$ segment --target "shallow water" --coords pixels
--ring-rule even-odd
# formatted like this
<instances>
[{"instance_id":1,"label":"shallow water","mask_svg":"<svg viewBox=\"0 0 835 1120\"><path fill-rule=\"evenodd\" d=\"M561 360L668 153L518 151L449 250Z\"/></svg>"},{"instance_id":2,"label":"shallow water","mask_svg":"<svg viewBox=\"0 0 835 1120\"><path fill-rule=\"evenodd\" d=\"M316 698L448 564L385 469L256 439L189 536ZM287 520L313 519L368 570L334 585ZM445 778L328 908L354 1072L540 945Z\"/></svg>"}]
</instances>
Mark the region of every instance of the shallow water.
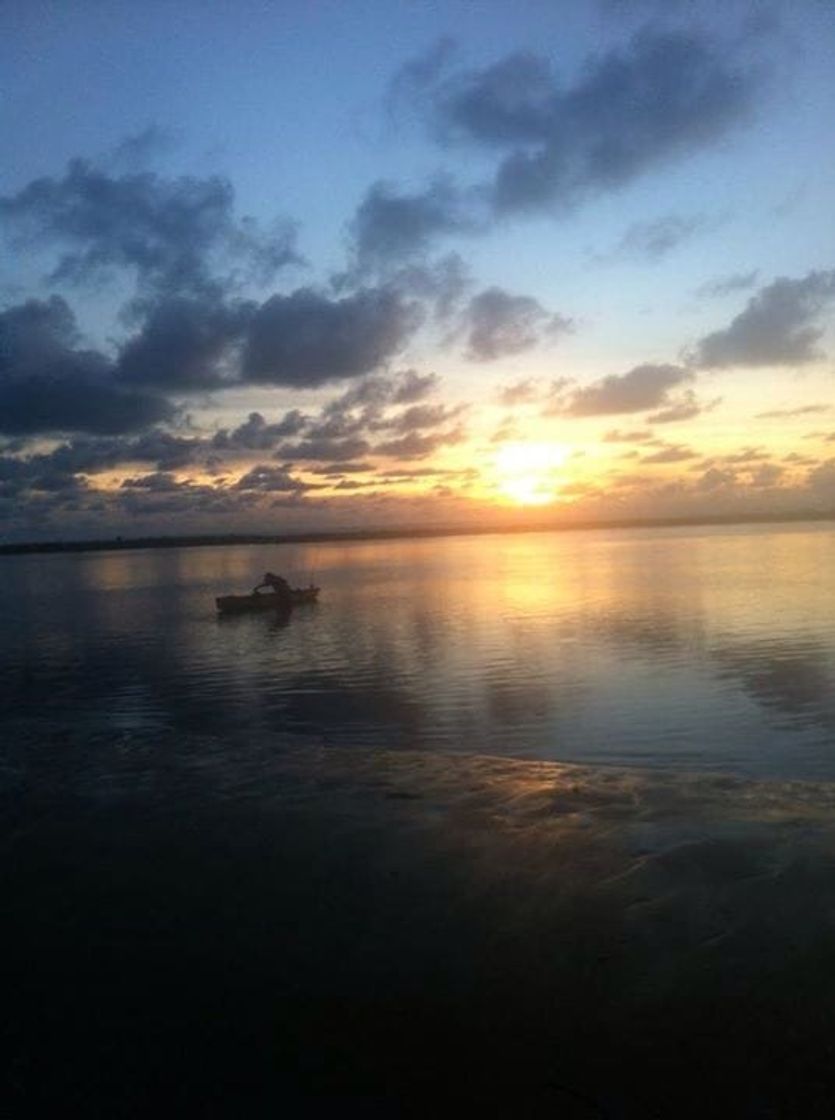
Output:
<instances>
[{"instance_id":1,"label":"shallow water","mask_svg":"<svg viewBox=\"0 0 835 1120\"><path fill-rule=\"evenodd\" d=\"M270 547L230 547L0 558L0 735L25 753L55 742L85 750L98 739L127 749L152 740L160 750L193 734L218 735L227 743L277 750L290 743L480 752L527 758L732 770L756 776L835 778L835 530L829 524L536 534ZM250 587L265 569L284 571L297 583L312 576L323 588L319 606L296 610L289 619L259 616L218 619L213 597Z\"/></svg>"}]
</instances>

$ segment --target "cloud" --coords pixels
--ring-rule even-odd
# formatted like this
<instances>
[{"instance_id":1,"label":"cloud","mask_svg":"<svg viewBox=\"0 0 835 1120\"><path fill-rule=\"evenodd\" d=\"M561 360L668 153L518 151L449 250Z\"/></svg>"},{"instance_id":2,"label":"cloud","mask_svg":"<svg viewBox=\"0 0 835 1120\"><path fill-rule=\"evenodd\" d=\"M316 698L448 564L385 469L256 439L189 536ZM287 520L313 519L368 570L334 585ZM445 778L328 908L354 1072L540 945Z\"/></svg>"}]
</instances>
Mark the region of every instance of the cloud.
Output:
<instances>
[{"instance_id":1,"label":"cloud","mask_svg":"<svg viewBox=\"0 0 835 1120\"><path fill-rule=\"evenodd\" d=\"M309 421L307 417L296 408L287 412L281 420L272 424L268 423L262 414L254 411L249 414L246 421L233 430L221 429L212 437L211 444L215 450L267 450L273 448L280 440L297 435L306 427Z\"/></svg>"},{"instance_id":2,"label":"cloud","mask_svg":"<svg viewBox=\"0 0 835 1120\"><path fill-rule=\"evenodd\" d=\"M693 390L686 390L666 407L646 417L648 423L659 424L684 421L695 417L705 412L713 410L721 402L721 398L716 398L706 403L700 402Z\"/></svg>"},{"instance_id":3,"label":"cloud","mask_svg":"<svg viewBox=\"0 0 835 1120\"><path fill-rule=\"evenodd\" d=\"M234 488L238 490L253 490L273 492L285 492L300 493L313 487L292 475L286 466L276 467L262 464L258 464L240 478Z\"/></svg>"},{"instance_id":4,"label":"cloud","mask_svg":"<svg viewBox=\"0 0 835 1120\"><path fill-rule=\"evenodd\" d=\"M306 287L287 295L274 295L259 307L250 321L243 356L243 376L247 380L299 388L311 388L336 380L358 377L377 370L400 351L421 322L420 310L413 301L407 301L398 293L386 288L365 288L348 297L333 299Z\"/></svg>"},{"instance_id":5,"label":"cloud","mask_svg":"<svg viewBox=\"0 0 835 1120\"><path fill-rule=\"evenodd\" d=\"M651 464L663 464L674 463L684 461L698 457L696 452L689 448L683 445L665 445L661 450L642 457L640 462Z\"/></svg>"},{"instance_id":6,"label":"cloud","mask_svg":"<svg viewBox=\"0 0 835 1120\"><path fill-rule=\"evenodd\" d=\"M381 455L403 459L416 459L423 458L436 451L442 446L460 442L464 437L463 429L457 428L451 431L429 434L423 434L413 431L401 438L381 443L374 448L374 453Z\"/></svg>"},{"instance_id":7,"label":"cloud","mask_svg":"<svg viewBox=\"0 0 835 1120\"><path fill-rule=\"evenodd\" d=\"M700 149L728 132L749 110L756 87L755 77L736 66L719 45L696 33L650 30L635 35L625 50L614 50L589 60L574 84L562 85L548 59L530 52L514 53L481 70L450 72L440 68L425 74L423 100L429 102L430 124L450 142L466 142L503 154L489 192L494 211L505 214L575 204L594 192L613 190L663 161Z\"/></svg>"},{"instance_id":8,"label":"cloud","mask_svg":"<svg viewBox=\"0 0 835 1120\"><path fill-rule=\"evenodd\" d=\"M830 411L833 406L824 404L814 404L793 408L772 410L756 414L755 418L760 419L781 419L820 413Z\"/></svg>"},{"instance_id":9,"label":"cloud","mask_svg":"<svg viewBox=\"0 0 835 1120\"><path fill-rule=\"evenodd\" d=\"M437 388L439 382L436 373L420 374L413 370L406 370L397 376L393 381L393 390L392 399L395 404L408 404L415 403L423 399Z\"/></svg>"},{"instance_id":10,"label":"cloud","mask_svg":"<svg viewBox=\"0 0 835 1120\"><path fill-rule=\"evenodd\" d=\"M260 413L252 413L244 424L233 430L223 429L212 438L211 446L216 451L275 448L273 458L288 461L301 460L324 463L345 470L344 464L356 463L373 450L368 438L374 433L385 432L401 437L418 434L429 439L428 429L443 428L458 417L466 406L449 407L439 403L422 403L437 386L438 380L434 374L421 375L412 369L388 376L370 375L359 381L323 405L317 416L308 416L297 410L290 411L277 423L269 425ZM292 443L285 437L302 436ZM445 431L439 434L441 439L451 434ZM406 451L411 453L412 444L405 444Z\"/></svg>"},{"instance_id":11,"label":"cloud","mask_svg":"<svg viewBox=\"0 0 835 1120\"><path fill-rule=\"evenodd\" d=\"M356 460L370 451L370 445L365 439L357 438L334 439L325 437L316 437L294 444L281 444L274 454L274 458L285 460L311 460L323 462L327 461Z\"/></svg>"},{"instance_id":12,"label":"cloud","mask_svg":"<svg viewBox=\"0 0 835 1120\"><path fill-rule=\"evenodd\" d=\"M667 405L670 391L693 377L692 371L678 366L645 364L636 367L622 375L611 375L583 388L576 389L562 406L561 411L565 414L577 417L638 412Z\"/></svg>"},{"instance_id":13,"label":"cloud","mask_svg":"<svg viewBox=\"0 0 835 1120\"><path fill-rule=\"evenodd\" d=\"M161 471L178 469L192 464L206 448L205 442L197 438L180 437L161 430L152 430L133 438L118 436L78 437L58 445L51 452L34 454L14 460L33 476L49 475L70 478L76 475L96 474L124 463L151 462Z\"/></svg>"},{"instance_id":14,"label":"cloud","mask_svg":"<svg viewBox=\"0 0 835 1120\"><path fill-rule=\"evenodd\" d=\"M281 268L302 262L295 249L295 230L288 222L262 233L253 221L234 217L234 192L230 183L220 176L165 178L149 171L113 175L82 159L73 159L61 178L44 177L33 181L13 196L0 198L0 216L22 244L45 245L61 253L50 279L73 284L96 282L118 270L133 271L141 292L171 295L215 294L235 283L237 269L260 282L267 282Z\"/></svg>"},{"instance_id":15,"label":"cloud","mask_svg":"<svg viewBox=\"0 0 835 1120\"><path fill-rule=\"evenodd\" d=\"M152 473L141 476L126 478L122 481L120 488L124 490L144 490L159 493L175 492L191 488L191 483L187 480L180 481L168 472L162 471Z\"/></svg>"},{"instance_id":16,"label":"cloud","mask_svg":"<svg viewBox=\"0 0 835 1120\"><path fill-rule=\"evenodd\" d=\"M108 162L114 166L131 170L145 167L155 156L175 146L176 138L173 132L152 123L140 131L126 137L116 145Z\"/></svg>"},{"instance_id":17,"label":"cloud","mask_svg":"<svg viewBox=\"0 0 835 1120\"><path fill-rule=\"evenodd\" d=\"M711 491L725 489L736 485L737 479L735 472L727 469L721 469L714 467L709 467L696 482L698 489L710 492Z\"/></svg>"},{"instance_id":18,"label":"cloud","mask_svg":"<svg viewBox=\"0 0 835 1120\"><path fill-rule=\"evenodd\" d=\"M87 488L86 483L51 460L50 456L40 455L27 458L18 458L10 456L0 456L0 498L5 500L18 498L32 491L42 493L72 495Z\"/></svg>"},{"instance_id":19,"label":"cloud","mask_svg":"<svg viewBox=\"0 0 835 1120\"><path fill-rule=\"evenodd\" d=\"M760 366L805 364L815 361L822 356L815 346L824 332L814 323L835 296L835 270L810 272L801 279L779 278L759 291L728 327L705 336L697 345L691 360L697 366L704 368L723 368L731 366Z\"/></svg>"},{"instance_id":20,"label":"cloud","mask_svg":"<svg viewBox=\"0 0 835 1120\"><path fill-rule=\"evenodd\" d=\"M468 268L458 253L450 253L434 261L418 263L413 262L387 272L387 284L393 289L431 304L435 318L442 322L448 319L460 304L464 294L472 284ZM336 279L337 285L356 282L360 273L356 270Z\"/></svg>"},{"instance_id":21,"label":"cloud","mask_svg":"<svg viewBox=\"0 0 835 1120\"><path fill-rule=\"evenodd\" d=\"M618 245L615 255L619 256L634 257L652 261L659 260L699 232L705 229L708 224L704 216L698 215L687 217L679 215L668 215L653 221L635 223L628 228Z\"/></svg>"},{"instance_id":22,"label":"cloud","mask_svg":"<svg viewBox=\"0 0 835 1120\"><path fill-rule=\"evenodd\" d=\"M603 439L604 442L617 442L642 443L648 441L652 436L652 432L646 429L625 431L618 429L611 429L604 434Z\"/></svg>"},{"instance_id":23,"label":"cloud","mask_svg":"<svg viewBox=\"0 0 835 1120\"><path fill-rule=\"evenodd\" d=\"M169 403L155 396L132 390L115 382L113 364L100 352L79 348L80 339L72 311L63 299L54 295L47 301L31 300L0 312L0 432L12 435L81 432L96 434L115 434L139 431L155 423L172 418L175 410Z\"/></svg>"},{"instance_id":24,"label":"cloud","mask_svg":"<svg viewBox=\"0 0 835 1120\"><path fill-rule=\"evenodd\" d=\"M403 110L409 108L437 83L449 66L457 51L457 44L451 36L443 36L438 39L419 55L404 63L390 81L387 99L389 108L394 116Z\"/></svg>"},{"instance_id":25,"label":"cloud","mask_svg":"<svg viewBox=\"0 0 835 1120\"><path fill-rule=\"evenodd\" d=\"M769 457L769 453L761 447L747 447L735 452L729 453L720 457L720 461L727 464L739 465L761 461Z\"/></svg>"},{"instance_id":26,"label":"cloud","mask_svg":"<svg viewBox=\"0 0 835 1120\"><path fill-rule=\"evenodd\" d=\"M756 488L770 488L777 484L785 473L785 468L779 464L769 463L762 463L748 475L748 484Z\"/></svg>"},{"instance_id":27,"label":"cloud","mask_svg":"<svg viewBox=\"0 0 835 1120\"><path fill-rule=\"evenodd\" d=\"M537 300L529 296L514 295L496 286L483 290L471 299L461 318L460 328L467 335L467 356L470 360L484 362L523 352L538 345L546 335L562 333L571 330L571 321L559 315L548 313Z\"/></svg>"},{"instance_id":28,"label":"cloud","mask_svg":"<svg viewBox=\"0 0 835 1120\"><path fill-rule=\"evenodd\" d=\"M151 430L130 441L123 442L121 448L121 458L126 461L155 462L159 470L170 470L180 468L194 463L200 454L206 451L206 443L199 438L177 436L161 430Z\"/></svg>"},{"instance_id":29,"label":"cloud","mask_svg":"<svg viewBox=\"0 0 835 1120\"><path fill-rule=\"evenodd\" d=\"M753 287L759 274L757 269L750 272L733 274L710 281L702 285L696 290L696 295L704 297L721 297L741 291L748 290Z\"/></svg>"},{"instance_id":30,"label":"cloud","mask_svg":"<svg viewBox=\"0 0 835 1120\"><path fill-rule=\"evenodd\" d=\"M233 346L242 337L252 313L252 304L228 304L221 301L178 297L152 306L140 331L123 345L119 358L118 377L125 382L173 391L187 392L219 389L237 380L237 364L234 359Z\"/></svg>"},{"instance_id":31,"label":"cloud","mask_svg":"<svg viewBox=\"0 0 835 1120\"><path fill-rule=\"evenodd\" d=\"M522 404L530 403L539 399L541 390L537 381L528 378L501 388L498 395L500 403L507 407L512 407Z\"/></svg>"},{"instance_id":32,"label":"cloud","mask_svg":"<svg viewBox=\"0 0 835 1120\"><path fill-rule=\"evenodd\" d=\"M407 101L425 119L432 135L448 149L466 143L498 158L492 178L464 190L448 177L438 177L422 190L406 192L387 182L374 183L358 208L351 227L356 272L385 269L412 257L424 255L443 236L486 231L494 220L527 212L566 211L596 194L615 190L660 164L693 153L721 138L748 115L759 83L753 72L741 69L719 43L695 32L646 30L633 36L627 48L591 57L573 84L561 82L548 59L533 52L515 52L484 68L470 71L456 66L451 42L444 41L400 69L392 84L392 102L401 112ZM671 217L635 233L634 250L659 255L693 232L702 221Z\"/></svg>"},{"instance_id":33,"label":"cloud","mask_svg":"<svg viewBox=\"0 0 835 1120\"><path fill-rule=\"evenodd\" d=\"M371 463L365 462L349 462L331 463L320 466L310 468L310 473L326 476L342 476L346 474L361 473L365 473L374 471L374 467Z\"/></svg>"},{"instance_id":34,"label":"cloud","mask_svg":"<svg viewBox=\"0 0 835 1120\"><path fill-rule=\"evenodd\" d=\"M428 428L434 428L447 423L456 418L466 409L466 405L448 407L442 404L424 404L411 406L399 413L372 424L373 430L387 430L397 433L403 434Z\"/></svg>"},{"instance_id":35,"label":"cloud","mask_svg":"<svg viewBox=\"0 0 835 1120\"><path fill-rule=\"evenodd\" d=\"M350 227L355 268L359 274L372 270L385 271L405 260L425 254L440 235L456 234L473 232L478 227L467 198L448 179L437 179L424 190L408 194L399 190L392 184L380 181L372 185L357 210Z\"/></svg>"},{"instance_id":36,"label":"cloud","mask_svg":"<svg viewBox=\"0 0 835 1120\"><path fill-rule=\"evenodd\" d=\"M829 500L835 509L835 458L830 458L809 471L807 482L808 489L817 497Z\"/></svg>"}]
</instances>

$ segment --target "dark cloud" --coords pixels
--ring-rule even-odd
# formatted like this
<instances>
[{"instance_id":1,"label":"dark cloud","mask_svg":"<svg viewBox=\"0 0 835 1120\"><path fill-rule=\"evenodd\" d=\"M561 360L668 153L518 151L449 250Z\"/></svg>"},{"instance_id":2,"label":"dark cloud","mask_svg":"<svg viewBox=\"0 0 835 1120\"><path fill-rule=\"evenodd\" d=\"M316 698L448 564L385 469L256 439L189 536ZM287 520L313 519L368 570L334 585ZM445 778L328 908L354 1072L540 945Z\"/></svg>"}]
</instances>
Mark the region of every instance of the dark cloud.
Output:
<instances>
[{"instance_id":1,"label":"dark cloud","mask_svg":"<svg viewBox=\"0 0 835 1120\"><path fill-rule=\"evenodd\" d=\"M191 483L187 481L179 481L170 473L163 471L158 471L153 473L124 479L121 484L121 490L143 490L159 493L174 492L191 488Z\"/></svg>"},{"instance_id":2,"label":"dark cloud","mask_svg":"<svg viewBox=\"0 0 835 1120\"><path fill-rule=\"evenodd\" d=\"M273 448L279 441L299 434L308 425L308 418L296 408L287 412L281 420L275 423L269 423L259 412L251 412L246 421L233 430L221 429L213 437L211 441L212 448L216 450L268 450Z\"/></svg>"},{"instance_id":3,"label":"dark cloud","mask_svg":"<svg viewBox=\"0 0 835 1120\"><path fill-rule=\"evenodd\" d=\"M153 476L143 476L150 480L146 486L142 477L133 480L136 484L118 490L114 496L118 510L130 517L133 524L138 517L161 517L167 520L156 524L165 524L176 529L182 525L185 518L200 514L217 515L238 514L258 501L258 493L232 492L210 486L193 485L188 482L168 482L163 478L154 480Z\"/></svg>"},{"instance_id":4,"label":"dark cloud","mask_svg":"<svg viewBox=\"0 0 835 1120\"><path fill-rule=\"evenodd\" d=\"M759 291L727 328L712 333L700 340L692 357L693 364L703 368L722 368L732 366L761 366L806 364L822 357L816 346L824 331L815 323L829 303L835 298L835 270L811 272L801 279L779 278Z\"/></svg>"},{"instance_id":5,"label":"dark cloud","mask_svg":"<svg viewBox=\"0 0 835 1120\"><path fill-rule=\"evenodd\" d=\"M32 461L39 460L67 473L95 473L112 468L121 463L140 462L154 462L159 470L172 470L191 465L206 449L206 443L197 437L184 437L160 430L152 430L134 438L116 437L80 438L61 444L48 454L32 457Z\"/></svg>"},{"instance_id":6,"label":"dark cloud","mask_svg":"<svg viewBox=\"0 0 835 1120\"><path fill-rule=\"evenodd\" d=\"M576 389L562 407L562 412L573 417L640 412L669 404L669 392L694 377L692 372L679 366L645 364L636 367L622 375L611 375L583 388Z\"/></svg>"},{"instance_id":7,"label":"dark cloud","mask_svg":"<svg viewBox=\"0 0 835 1120\"><path fill-rule=\"evenodd\" d=\"M363 473L370 472L374 470L373 464L366 462L349 462L331 463L320 466L310 468L311 473L324 476L342 476L346 474Z\"/></svg>"},{"instance_id":8,"label":"dark cloud","mask_svg":"<svg viewBox=\"0 0 835 1120\"><path fill-rule=\"evenodd\" d=\"M721 47L696 33L649 31L635 35L626 50L610 52L590 60L574 85L562 85L548 60L534 53L514 53L481 70L427 76L423 86L431 88L431 123L451 141L463 141L504 153L490 192L495 211L506 213L578 203L587 194L620 186L661 162L708 145L740 121L751 105L756 83L754 77L733 64Z\"/></svg>"},{"instance_id":9,"label":"dark cloud","mask_svg":"<svg viewBox=\"0 0 835 1120\"><path fill-rule=\"evenodd\" d=\"M222 301L177 297L150 307L142 329L122 347L118 364L118 377L127 383L150 386L174 392L202 391L221 388L235 382L238 373L233 348L242 337L253 310L249 304L229 304Z\"/></svg>"},{"instance_id":10,"label":"dark cloud","mask_svg":"<svg viewBox=\"0 0 835 1120\"><path fill-rule=\"evenodd\" d=\"M423 375L414 370L410 369L390 376L371 376L350 387L323 407L320 421L315 430L321 432L346 434L376 423L382 416L385 408L391 405L415 404L429 396L439 385L439 378L433 373Z\"/></svg>"},{"instance_id":11,"label":"dark cloud","mask_svg":"<svg viewBox=\"0 0 835 1120\"><path fill-rule=\"evenodd\" d=\"M248 380L300 388L315 387L331 381L358 377L377 370L400 351L421 322L419 307L388 288L369 288L340 299L331 299L311 289L300 289L287 296L275 295L263 303L251 319L243 356L243 375Z\"/></svg>"},{"instance_id":12,"label":"dark cloud","mask_svg":"<svg viewBox=\"0 0 835 1120\"><path fill-rule=\"evenodd\" d=\"M390 82L387 100L391 111L396 115L420 101L425 92L432 89L448 68L456 53L457 47L455 40L448 36L443 36L430 45L424 52L406 62L396 73Z\"/></svg>"},{"instance_id":13,"label":"dark cloud","mask_svg":"<svg viewBox=\"0 0 835 1120\"><path fill-rule=\"evenodd\" d=\"M385 271L407 259L425 254L441 235L471 232L477 227L466 197L447 179L437 179L424 190L409 194L400 191L391 183L379 182L372 185L357 210L350 227L356 269L361 274L370 270Z\"/></svg>"},{"instance_id":14,"label":"dark cloud","mask_svg":"<svg viewBox=\"0 0 835 1120\"><path fill-rule=\"evenodd\" d=\"M332 436L352 434L362 429L370 422L377 418L390 401L395 390L394 379L382 376L370 376L351 386L341 394L324 405L318 421L312 429L316 434Z\"/></svg>"},{"instance_id":15,"label":"dark cloud","mask_svg":"<svg viewBox=\"0 0 835 1120\"><path fill-rule=\"evenodd\" d=\"M465 293L472 285L469 270L458 253L451 253L433 262L411 263L387 273L387 285L405 294L424 301L431 305L435 318L442 322L448 320L459 305ZM350 280L352 275L348 273L342 280Z\"/></svg>"},{"instance_id":16,"label":"dark cloud","mask_svg":"<svg viewBox=\"0 0 835 1120\"><path fill-rule=\"evenodd\" d=\"M755 284L759 274L757 269L750 272L735 274L713 280L702 285L697 289L696 294L703 297L720 297L751 289Z\"/></svg>"},{"instance_id":17,"label":"dark cloud","mask_svg":"<svg viewBox=\"0 0 835 1120\"><path fill-rule=\"evenodd\" d=\"M423 458L436 451L441 446L458 443L465 437L461 429L457 428L451 431L423 434L413 431L400 438L385 442L378 445L373 449L376 454L403 459L416 459Z\"/></svg>"},{"instance_id":18,"label":"dark cloud","mask_svg":"<svg viewBox=\"0 0 835 1120\"><path fill-rule=\"evenodd\" d=\"M54 296L48 301L32 300L0 312L0 432L13 435L31 435L45 433L84 432L94 434L114 434L137 431L173 416L173 406L155 396L132 390L115 382L113 364L99 352L80 348L80 340L72 311L63 299Z\"/></svg>"},{"instance_id":19,"label":"dark cloud","mask_svg":"<svg viewBox=\"0 0 835 1120\"><path fill-rule=\"evenodd\" d=\"M44 177L33 181L15 195L0 199L0 217L23 244L43 245L62 253L50 279L71 283L85 283L107 277L115 270L132 270L142 291L170 294L216 294L236 281L236 268L264 283L285 265L301 263L294 247L294 228L286 223L265 234L252 222L234 217L234 192L230 183L222 177L165 179L150 171L113 175L82 159L74 159L61 178Z\"/></svg>"},{"instance_id":20,"label":"dark cloud","mask_svg":"<svg viewBox=\"0 0 835 1120\"><path fill-rule=\"evenodd\" d=\"M9 456L0 456L0 499L15 499L31 493L70 496L87 489L86 482L65 469L44 454L27 458L17 458Z\"/></svg>"},{"instance_id":21,"label":"dark cloud","mask_svg":"<svg viewBox=\"0 0 835 1120\"><path fill-rule=\"evenodd\" d=\"M38 459L67 474L86 473L92 474L112 468L118 463L128 459L127 450L132 441L117 437L107 437L91 438L82 437L59 445L52 451L47 454L30 457L30 461Z\"/></svg>"},{"instance_id":22,"label":"dark cloud","mask_svg":"<svg viewBox=\"0 0 835 1120\"><path fill-rule=\"evenodd\" d=\"M154 462L161 471L182 468L195 462L207 449L207 443L199 438L179 436L160 430L151 430L123 445L122 458L127 461Z\"/></svg>"},{"instance_id":23,"label":"dark cloud","mask_svg":"<svg viewBox=\"0 0 835 1120\"><path fill-rule=\"evenodd\" d=\"M423 399L438 387L438 376L434 373L420 374L413 370L407 370L397 376L393 383L394 389L391 400L396 404L410 404L415 403Z\"/></svg>"},{"instance_id":24,"label":"dark cloud","mask_svg":"<svg viewBox=\"0 0 835 1120\"><path fill-rule=\"evenodd\" d=\"M652 261L660 259L705 228L708 224L704 216L698 215L687 217L676 215L669 215L652 221L633 224L625 233L616 249L616 255L639 258Z\"/></svg>"},{"instance_id":25,"label":"dark cloud","mask_svg":"<svg viewBox=\"0 0 835 1120\"><path fill-rule=\"evenodd\" d=\"M50 479L48 489L69 489L87 484L78 475L91 475L115 468L120 464L138 462L153 462L159 471L178 469L193 463L204 446L201 440L181 437L162 431L152 431L136 438L116 437L80 437L59 445L47 453L37 453L6 460L14 465L13 475L22 486L40 488L40 481Z\"/></svg>"},{"instance_id":26,"label":"dark cloud","mask_svg":"<svg viewBox=\"0 0 835 1120\"><path fill-rule=\"evenodd\" d=\"M448 407L442 404L424 404L412 406L399 413L376 422L373 426L373 430L391 431L400 434L424 430L428 428L436 428L458 417L467 406Z\"/></svg>"},{"instance_id":27,"label":"dark cloud","mask_svg":"<svg viewBox=\"0 0 835 1120\"><path fill-rule=\"evenodd\" d=\"M210 442L213 451L274 449L273 458L288 461L300 460L330 464L328 468L346 470L345 464L355 463L372 450L368 437L373 433L386 432L401 436L446 426L460 415L466 406L448 407L439 403L421 403L437 387L438 379L434 374L421 375L412 369L388 376L369 375L323 405L318 415L308 416L297 410L290 411L277 423L268 423L260 413L252 413L244 424L233 430L221 429ZM298 441L290 442L287 437L302 436Z\"/></svg>"},{"instance_id":28,"label":"dark cloud","mask_svg":"<svg viewBox=\"0 0 835 1120\"><path fill-rule=\"evenodd\" d=\"M285 460L311 460L323 462L328 461L334 462L356 460L371 450L369 443L365 439L357 438L334 439L325 437L307 439L295 444L283 444L275 451L274 458Z\"/></svg>"},{"instance_id":29,"label":"dark cloud","mask_svg":"<svg viewBox=\"0 0 835 1120\"><path fill-rule=\"evenodd\" d=\"M254 467L239 479L235 486L235 490L253 490L273 492L288 492L299 493L312 487L301 480L293 476L287 466L274 466L259 464Z\"/></svg>"},{"instance_id":30,"label":"dark cloud","mask_svg":"<svg viewBox=\"0 0 835 1120\"><path fill-rule=\"evenodd\" d=\"M491 361L505 356L523 352L536 346L547 336L565 332L571 329L571 321L559 315L548 313L537 300L529 296L514 295L496 286L483 290L471 299L461 318L460 329L467 334L467 357L474 361Z\"/></svg>"}]
</instances>

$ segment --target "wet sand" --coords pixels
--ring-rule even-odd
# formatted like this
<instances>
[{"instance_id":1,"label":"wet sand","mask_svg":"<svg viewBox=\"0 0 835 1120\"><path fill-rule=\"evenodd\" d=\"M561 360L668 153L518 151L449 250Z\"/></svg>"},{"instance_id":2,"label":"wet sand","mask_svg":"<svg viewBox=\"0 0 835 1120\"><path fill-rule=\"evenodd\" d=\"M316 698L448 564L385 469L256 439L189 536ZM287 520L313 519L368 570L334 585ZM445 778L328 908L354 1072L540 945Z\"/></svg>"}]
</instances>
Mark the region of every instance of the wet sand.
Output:
<instances>
[{"instance_id":1,"label":"wet sand","mask_svg":"<svg viewBox=\"0 0 835 1120\"><path fill-rule=\"evenodd\" d=\"M6 959L8 1081L16 1115L39 1106L129 1116L149 1108L197 1106L206 1115L422 1114L446 1104L485 1115L584 1117L811 1117L831 1115L835 1078L835 784L751 782L735 778L399 752L299 749L256 769L234 789L207 768L204 793L178 805L123 796L83 806L62 803L23 823L9 841L5 893L14 944Z\"/></svg>"}]
</instances>

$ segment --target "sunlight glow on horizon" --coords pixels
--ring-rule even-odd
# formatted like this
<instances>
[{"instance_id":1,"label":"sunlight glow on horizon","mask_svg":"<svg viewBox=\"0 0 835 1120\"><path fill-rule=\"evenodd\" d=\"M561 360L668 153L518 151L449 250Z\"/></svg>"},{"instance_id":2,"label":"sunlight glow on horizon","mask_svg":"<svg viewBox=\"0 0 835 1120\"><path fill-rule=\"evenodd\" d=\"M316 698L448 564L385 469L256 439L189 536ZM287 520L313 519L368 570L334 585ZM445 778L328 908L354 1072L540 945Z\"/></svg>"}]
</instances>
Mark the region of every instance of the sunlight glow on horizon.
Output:
<instances>
[{"instance_id":1,"label":"sunlight glow on horizon","mask_svg":"<svg viewBox=\"0 0 835 1120\"><path fill-rule=\"evenodd\" d=\"M496 487L500 495L516 504L529 505L547 505L559 498L559 478L557 473L569 457L570 449L561 444L513 442L502 446L495 456L493 467L496 478Z\"/></svg>"}]
</instances>

